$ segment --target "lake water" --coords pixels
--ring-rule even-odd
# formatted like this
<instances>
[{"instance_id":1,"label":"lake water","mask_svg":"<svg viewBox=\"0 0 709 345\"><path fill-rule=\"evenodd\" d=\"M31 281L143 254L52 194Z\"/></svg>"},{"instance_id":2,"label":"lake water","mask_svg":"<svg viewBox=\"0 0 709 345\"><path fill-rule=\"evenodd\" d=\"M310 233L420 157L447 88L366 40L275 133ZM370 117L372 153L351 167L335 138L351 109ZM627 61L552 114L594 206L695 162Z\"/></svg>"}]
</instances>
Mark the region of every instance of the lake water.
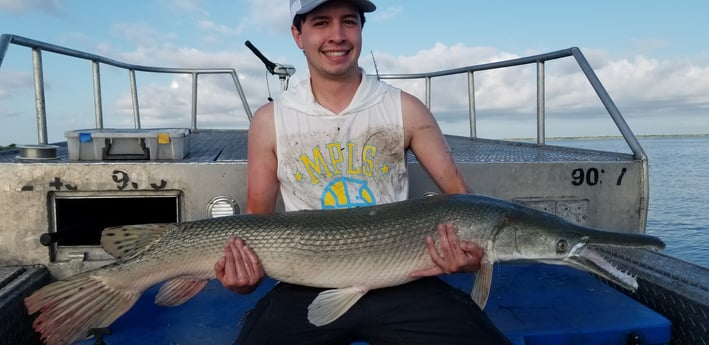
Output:
<instances>
[{"instance_id":1,"label":"lake water","mask_svg":"<svg viewBox=\"0 0 709 345\"><path fill-rule=\"evenodd\" d=\"M705 267L709 266L709 136L691 136L689 137L659 137L639 138L640 143L648 157L649 175L649 190L650 194L647 225L646 230L648 234L660 237L667 245L665 253ZM591 139L589 140L558 140L548 141L550 145L562 144L577 147L620 152L631 152L623 139Z\"/></svg>"}]
</instances>

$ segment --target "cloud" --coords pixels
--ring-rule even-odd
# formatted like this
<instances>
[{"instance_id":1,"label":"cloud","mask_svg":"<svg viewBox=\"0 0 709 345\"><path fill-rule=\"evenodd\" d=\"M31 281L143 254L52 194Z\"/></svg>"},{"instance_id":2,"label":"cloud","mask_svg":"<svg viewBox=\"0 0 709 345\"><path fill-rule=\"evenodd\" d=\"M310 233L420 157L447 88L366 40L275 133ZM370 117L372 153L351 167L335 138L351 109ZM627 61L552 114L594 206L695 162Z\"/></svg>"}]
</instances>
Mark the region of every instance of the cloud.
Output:
<instances>
[{"instance_id":1,"label":"cloud","mask_svg":"<svg viewBox=\"0 0 709 345\"><path fill-rule=\"evenodd\" d=\"M377 21L387 21L393 18L397 18L399 14L403 12L403 8L395 6L388 6L390 7L378 8L371 16L372 20Z\"/></svg>"},{"instance_id":2,"label":"cloud","mask_svg":"<svg viewBox=\"0 0 709 345\"><path fill-rule=\"evenodd\" d=\"M63 0L0 0L0 10L18 13L24 12L39 11L53 14L58 13L63 6Z\"/></svg>"},{"instance_id":3,"label":"cloud","mask_svg":"<svg viewBox=\"0 0 709 345\"><path fill-rule=\"evenodd\" d=\"M266 30L272 34L283 35L289 33L290 23L290 14L288 6L284 6L284 1L278 0L247 0L248 4L248 12L238 18L237 32L244 32L248 30Z\"/></svg>"},{"instance_id":4,"label":"cloud","mask_svg":"<svg viewBox=\"0 0 709 345\"><path fill-rule=\"evenodd\" d=\"M185 75L176 75L169 84L165 83L149 83L140 87L138 91L141 123L144 128L175 127L191 128L192 86L192 77ZM248 124L248 118L236 92L235 86L232 80L226 76L202 76L199 80L199 89L197 106L198 126L204 128L246 128ZM124 93L112 104L121 126L129 127L132 125L133 117L132 102L129 94Z\"/></svg>"},{"instance_id":5,"label":"cloud","mask_svg":"<svg viewBox=\"0 0 709 345\"><path fill-rule=\"evenodd\" d=\"M22 72L6 70L7 71L0 71L0 80L4 80L0 85L0 92L4 92L6 94L11 94L12 90L23 89L33 89L33 77L32 73L28 72Z\"/></svg>"},{"instance_id":6,"label":"cloud","mask_svg":"<svg viewBox=\"0 0 709 345\"><path fill-rule=\"evenodd\" d=\"M3 82L0 85L0 117L18 117L20 112L11 105L12 102L21 97L28 100L33 99L29 95L33 90L33 77L31 73L11 71L0 71L0 78Z\"/></svg>"},{"instance_id":7,"label":"cloud","mask_svg":"<svg viewBox=\"0 0 709 345\"><path fill-rule=\"evenodd\" d=\"M633 118L646 132L651 126L646 124L652 119L694 114L700 116L709 114L709 64L707 60L697 59L692 60L676 58L661 59L640 55L629 58L613 59L605 51L589 49L583 52L616 105L627 118ZM476 72L474 76L475 88L475 103L479 121L491 120L505 128L516 120L531 120L530 125L534 127L536 119L536 64L499 70ZM609 116L592 87L572 57L546 62L545 67L545 105L549 123L559 121L567 125L571 123L566 120L575 120L580 124L595 119L610 122ZM515 58L521 55L489 47L473 47L460 44L448 45L437 43L432 48L421 50L411 56L396 56L383 52L374 52L380 73L413 73L430 72ZM446 124L452 124L448 128L460 133L461 119L467 119L468 103L467 75L454 77L441 77L432 79L431 107L438 120ZM425 99L425 81L420 79L413 81L390 80L390 83L409 91L421 99ZM696 125L692 128L676 126L679 131L709 132L709 121L704 125ZM370 60L366 56L361 63L369 71L375 71ZM606 124L597 123L595 127L607 130ZM657 128L671 131L673 126Z\"/></svg>"},{"instance_id":8,"label":"cloud","mask_svg":"<svg viewBox=\"0 0 709 345\"><path fill-rule=\"evenodd\" d=\"M203 5L204 1L202 0L164 0L162 5L169 8L173 8L179 12L186 13L194 15L204 16L208 15L208 11L204 9Z\"/></svg>"},{"instance_id":9,"label":"cloud","mask_svg":"<svg viewBox=\"0 0 709 345\"><path fill-rule=\"evenodd\" d=\"M150 24L145 22L123 22L114 24L111 27L111 31L119 37L127 40L141 49L150 49L153 47L164 45L174 41L178 38L178 35L169 32L165 32L158 30Z\"/></svg>"},{"instance_id":10,"label":"cloud","mask_svg":"<svg viewBox=\"0 0 709 345\"><path fill-rule=\"evenodd\" d=\"M201 30L211 33L215 33L221 36L233 36L237 34L237 30L233 29L228 26L221 24L216 23L208 20L200 20L198 25Z\"/></svg>"}]
</instances>

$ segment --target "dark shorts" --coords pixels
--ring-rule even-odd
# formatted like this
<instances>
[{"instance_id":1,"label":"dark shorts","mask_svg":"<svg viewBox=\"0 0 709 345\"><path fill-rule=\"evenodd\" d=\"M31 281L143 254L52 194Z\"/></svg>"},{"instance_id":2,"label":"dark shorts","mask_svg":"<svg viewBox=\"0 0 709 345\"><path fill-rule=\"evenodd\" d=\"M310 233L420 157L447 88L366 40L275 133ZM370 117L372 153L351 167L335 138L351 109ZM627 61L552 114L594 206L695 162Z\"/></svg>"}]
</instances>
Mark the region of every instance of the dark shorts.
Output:
<instances>
[{"instance_id":1,"label":"dark shorts","mask_svg":"<svg viewBox=\"0 0 709 345\"><path fill-rule=\"evenodd\" d=\"M247 315L243 322L239 337L235 344L349 344L355 341L364 341L372 345L387 344L467 344L486 345L511 343L491 322L468 295L436 278L425 278L400 286L370 291L340 318L329 324L317 327L307 321L307 307L322 289L306 287L284 283L277 284Z\"/></svg>"}]
</instances>

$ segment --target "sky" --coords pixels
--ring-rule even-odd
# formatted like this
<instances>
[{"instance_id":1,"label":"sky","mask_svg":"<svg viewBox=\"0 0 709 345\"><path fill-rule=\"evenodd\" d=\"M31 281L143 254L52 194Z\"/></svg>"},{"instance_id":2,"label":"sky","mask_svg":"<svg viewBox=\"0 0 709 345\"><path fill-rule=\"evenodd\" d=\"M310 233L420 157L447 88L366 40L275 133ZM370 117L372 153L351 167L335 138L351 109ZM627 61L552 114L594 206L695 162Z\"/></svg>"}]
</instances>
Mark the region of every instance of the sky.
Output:
<instances>
[{"instance_id":1,"label":"sky","mask_svg":"<svg viewBox=\"0 0 709 345\"><path fill-rule=\"evenodd\" d=\"M689 0L679 2L627 0L566 1L548 0L506 2L463 0L418 1L408 0L378 0L376 12L367 15L360 66L368 73L394 74L431 72L549 52L579 46L635 134L709 134L709 1ZM289 85L308 77L304 57L291 38L287 0L242 0L220 1L194 0L98 1L80 0L0 0L0 33L16 35L98 55L131 64L167 67L235 68L252 112L280 92L279 79L269 75L260 60L243 44L248 39L273 62L292 65L297 69ZM530 138L536 135L536 67L532 65L503 71L477 72L475 82L478 138ZM620 135L618 130L572 58L545 63L546 136L552 137ZM45 97L50 142L64 141L66 132L95 126L91 63L45 52L42 56L46 88ZM31 49L11 44L0 67L0 145L37 143ZM140 72L136 73L142 127L190 127L191 78L186 75L154 75ZM221 76L207 76L199 78L198 126L208 128L245 128L249 124L232 82ZM463 78L434 79L431 109L446 134L469 135L467 81ZM128 128L134 126L128 72L109 66L101 66L102 107L105 127ZM422 81L391 83L423 99Z\"/></svg>"}]
</instances>

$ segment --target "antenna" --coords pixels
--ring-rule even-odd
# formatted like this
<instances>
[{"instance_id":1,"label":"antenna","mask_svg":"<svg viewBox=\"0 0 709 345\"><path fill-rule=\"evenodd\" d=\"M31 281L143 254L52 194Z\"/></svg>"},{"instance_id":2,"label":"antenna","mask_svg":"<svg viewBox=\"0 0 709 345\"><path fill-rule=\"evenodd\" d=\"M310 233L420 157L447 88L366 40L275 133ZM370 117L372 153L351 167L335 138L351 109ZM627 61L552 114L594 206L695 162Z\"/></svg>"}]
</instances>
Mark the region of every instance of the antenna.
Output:
<instances>
[{"instance_id":1,"label":"antenna","mask_svg":"<svg viewBox=\"0 0 709 345\"><path fill-rule=\"evenodd\" d=\"M288 86L288 81L291 75L295 74L295 67L291 65L281 64L275 63L266 58L251 42L247 40L245 44L264 64L269 72L274 75L278 76L281 82L281 86L282 90L286 90Z\"/></svg>"},{"instance_id":2,"label":"antenna","mask_svg":"<svg viewBox=\"0 0 709 345\"><path fill-rule=\"evenodd\" d=\"M372 50L370 50L370 52L373 62L375 70L375 72L377 76L377 80L380 80L380 77L377 64Z\"/></svg>"}]
</instances>

